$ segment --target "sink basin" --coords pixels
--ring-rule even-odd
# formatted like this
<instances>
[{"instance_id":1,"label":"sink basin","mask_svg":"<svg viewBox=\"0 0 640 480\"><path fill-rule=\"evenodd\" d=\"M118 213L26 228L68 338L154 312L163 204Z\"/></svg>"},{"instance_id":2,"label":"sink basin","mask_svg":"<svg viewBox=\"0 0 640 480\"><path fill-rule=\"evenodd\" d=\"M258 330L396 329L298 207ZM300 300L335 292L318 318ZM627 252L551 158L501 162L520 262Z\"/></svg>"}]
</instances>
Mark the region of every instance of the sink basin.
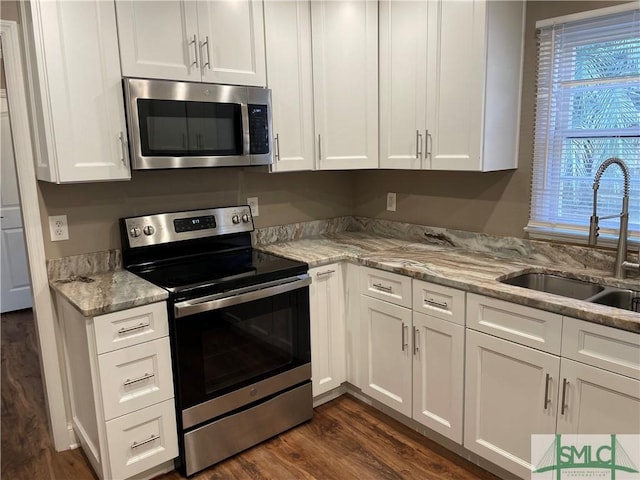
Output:
<instances>
[{"instance_id":1,"label":"sink basin","mask_svg":"<svg viewBox=\"0 0 640 480\"><path fill-rule=\"evenodd\" d=\"M588 300L591 301L590 302L613 307L639 312L640 312L640 292L626 289L608 288L601 293Z\"/></svg>"},{"instance_id":2,"label":"sink basin","mask_svg":"<svg viewBox=\"0 0 640 480\"><path fill-rule=\"evenodd\" d=\"M554 294L575 299L584 300L597 294L605 290L605 287L592 283L545 273L527 273L518 276L502 280L502 283Z\"/></svg>"}]
</instances>

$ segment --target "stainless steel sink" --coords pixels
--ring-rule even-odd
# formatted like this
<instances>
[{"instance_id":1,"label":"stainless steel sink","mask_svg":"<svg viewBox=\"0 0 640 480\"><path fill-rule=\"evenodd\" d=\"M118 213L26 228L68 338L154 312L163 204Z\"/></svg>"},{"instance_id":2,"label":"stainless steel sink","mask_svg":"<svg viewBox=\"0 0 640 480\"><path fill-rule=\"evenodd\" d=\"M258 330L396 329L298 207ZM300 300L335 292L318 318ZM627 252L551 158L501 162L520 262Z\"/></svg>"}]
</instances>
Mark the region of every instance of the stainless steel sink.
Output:
<instances>
[{"instance_id":1,"label":"stainless steel sink","mask_svg":"<svg viewBox=\"0 0 640 480\"><path fill-rule=\"evenodd\" d=\"M637 312L640 312L640 292L627 289L622 289L611 287L607 287L604 291L587 300L590 302L613 307L620 308Z\"/></svg>"},{"instance_id":2,"label":"stainless steel sink","mask_svg":"<svg viewBox=\"0 0 640 480\"><path fill-rule=\"evenodd\" d=\"M526 273L514 277L501 280L502 283L554 294L562 296L581 300L585 300L605 290L605 287L592 283L545 273Z\"/></svg>"}]
</instances>

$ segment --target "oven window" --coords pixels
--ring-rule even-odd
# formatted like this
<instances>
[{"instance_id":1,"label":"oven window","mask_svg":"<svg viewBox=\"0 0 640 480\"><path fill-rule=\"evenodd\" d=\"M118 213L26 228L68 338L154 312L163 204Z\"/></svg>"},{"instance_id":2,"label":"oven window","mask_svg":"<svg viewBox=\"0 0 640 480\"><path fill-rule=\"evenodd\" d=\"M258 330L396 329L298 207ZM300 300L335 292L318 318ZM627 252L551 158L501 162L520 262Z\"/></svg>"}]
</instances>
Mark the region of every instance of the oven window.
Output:
<instances>
[{"instance_id":1,"label":"oven window","mask_svg":"<svg viewBox=\"0 0 640 480\"><path fill-rule=\"evenodd\" d=\"M178 319L175 323L178 354L177 359L182 408L185 408L310 362L310 346L308 288L301 289L242 304Z\"/></svg>"},{"instance_id":2,"label":"oven window","mask_svg":"<svg viewBox=\"0 0 640 480\"><path fill-rule=\"evenodd\" d=\"M240 104L230 103L198 102L138 99L138 108L142 156L218 156L243 155L242 117Z\"/></svg>"}]
</instances>

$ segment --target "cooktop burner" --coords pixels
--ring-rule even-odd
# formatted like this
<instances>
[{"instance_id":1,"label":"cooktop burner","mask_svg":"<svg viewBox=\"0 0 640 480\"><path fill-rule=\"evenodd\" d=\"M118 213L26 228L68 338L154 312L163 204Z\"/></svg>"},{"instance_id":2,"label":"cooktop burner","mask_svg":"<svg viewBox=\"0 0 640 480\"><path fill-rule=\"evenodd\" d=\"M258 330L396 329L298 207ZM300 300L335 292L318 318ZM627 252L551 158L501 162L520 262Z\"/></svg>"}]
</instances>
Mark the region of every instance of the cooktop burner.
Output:
<instances>
[{"instance_id":1,"label":"cooktop burner","mask_svg":"<svg viewBox=\"0 0 640 480\"><path fill-rule=\"evenodd\" d=\"M168 290L175 301L209 295L294 276L307 272L308 264L291 260L255 250L251 246L250 233L253 229L253 220L248 206L241 206L192 211L178 212L120 219L124 267L152 283Z\"/></svg>"}]
</instances>

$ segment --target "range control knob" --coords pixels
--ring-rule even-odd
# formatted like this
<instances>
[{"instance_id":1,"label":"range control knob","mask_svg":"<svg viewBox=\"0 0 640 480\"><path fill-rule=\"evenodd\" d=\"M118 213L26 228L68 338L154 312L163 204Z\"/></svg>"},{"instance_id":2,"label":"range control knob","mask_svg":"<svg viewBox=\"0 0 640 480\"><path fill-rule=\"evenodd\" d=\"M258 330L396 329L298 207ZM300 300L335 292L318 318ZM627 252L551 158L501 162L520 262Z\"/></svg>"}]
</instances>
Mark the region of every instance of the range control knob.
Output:
<instances>
[{"instance_id":1,"label":"range control knob","mask_svg":"<svg viewBox=\"0 0 640 480\"><path fill-rule=\"evenodd\" d=\"M138 227L132 227L129 232L132 237L139 237L141 234L142 233L140 228Z\"/></svg>"},{"instance_id":2,"label":"range control knob","mask_svg":"<svg viewBox=\"0 0 640 480\"><path fill-rule=\"evenodd\" d=\"M249 215L245 213L245 214L242 215L242 222L246 223L249 222Z\"/></svg>"},{"instance_id":3,"label":"range control knob","mask_svg":"<svg viewBox=\"0 0 640 480\"><path fill-rule=\"evenodd\" d=\"M154 227L150 225L148 225L143 228L143 233L146 235L152 235L155 231Z\"/></svg>"},{"instance_id":4,"label":"range control knob","mask_svg":"<svg viewBox=\"0 0 640 480\"><path fill-rule=\"evenodd\" d=\"M238 215L234 215L232 218L232 220L233 224L237 224L240 223L240 217Z\"/></svg>"}]
</instances>

